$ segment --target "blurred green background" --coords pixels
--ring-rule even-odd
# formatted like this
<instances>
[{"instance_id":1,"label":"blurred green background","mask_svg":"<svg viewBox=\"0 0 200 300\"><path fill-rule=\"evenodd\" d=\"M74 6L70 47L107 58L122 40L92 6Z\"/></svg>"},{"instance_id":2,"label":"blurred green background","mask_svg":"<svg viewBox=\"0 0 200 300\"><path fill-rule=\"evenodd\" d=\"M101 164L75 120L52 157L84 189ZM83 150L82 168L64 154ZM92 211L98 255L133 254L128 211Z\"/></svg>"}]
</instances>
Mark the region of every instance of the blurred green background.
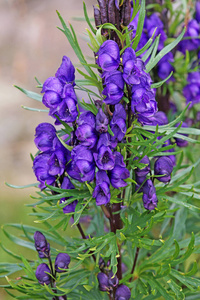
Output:
<instances>
[{"instance_id":1,"label":"blurred green background","mask_svg":"<svg viewBox=\"0 0 200 300\"><path fill-rule=\"evenodd\" d=\"M56 9L60 12L65 21L71 21L74 27L82 47L85 54L90 51L84 37L86 23L76 20L83 17L82 0L13 0L0 0L0 7L0 103L0 118L1 122L0 131L1 140L0 155L1 160L0 177L0 203L1 207L0 212L0 220L1 226L6 223L18 223L29 224L35 226L33 217L27 216L32 210L24 205L33 202L29 195L34 193L34 189L22 189L18 190L7 187L4 182L20 186L34 183L36 180L32 170L32 162L30 158L30 153L35 154L36 150L34 143L34 135L36 126L42 122L53 122L48 115L44 113L31 112L21 108L22 105L30 107L45 108L38 103L29 99L12 85L17 85L26 89L39 92L36 88L35 76L43 83L47 78L54 75L61 62L63 54L69 56L75 66L78 61L63 33L56 28L61 25L56 13ZM1 230L0 233L0 240L6 247L18 254L23 253L29 256L34 253L28 251L9 242ZM88 13L92 18L93 12L93 5L97 2L94 0L86 0L85 2L88 9ZM0 248L0 262L8 261L12 262L13 258L9 256ZM13 299L0 288L0 299L3 300Z\"/></svg>"}]
</instances>

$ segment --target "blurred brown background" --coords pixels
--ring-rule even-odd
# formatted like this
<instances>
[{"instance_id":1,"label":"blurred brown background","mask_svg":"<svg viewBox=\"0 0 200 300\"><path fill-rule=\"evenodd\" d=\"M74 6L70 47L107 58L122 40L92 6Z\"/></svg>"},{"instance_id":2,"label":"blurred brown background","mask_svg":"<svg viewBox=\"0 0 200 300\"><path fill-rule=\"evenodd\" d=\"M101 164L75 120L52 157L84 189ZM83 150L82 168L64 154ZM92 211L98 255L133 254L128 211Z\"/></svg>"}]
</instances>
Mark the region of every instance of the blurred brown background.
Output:
<instances>
[{"instance_id":1,"label":"blurred brown background","mask_svg":"<svg viewBox=\"0 0 200 300\"><path fill-rule=\"evenodd\" d=\"M45 113L32 112L22 109L20 105L44 109L43 105L27 97L12 85L17 85L31 91L40 92L36 87L35 75L42 83L47 78L54 75L61 62L63 54L69 56L73 64L77 65L78 61L69 44L67 39L64 35L57 27L61 25L55 10L58 10L66 22L69 20L73 25L78 37L78 39L85 55L92 54L84 38L85 30L89 26L83 21L79 21L73 17L84 18L82 0L0 0L0 120L1 124L0 129L0 200L0 224L18 222L27 223L31 224L34 220L26 215L31 211L24 204L34 201L28 196L35 191L31 189L14 190L5 185L6 182L16 185L25 185L36 182L32 169L32 164L29 153L35 154L36 150L34 143L34 137L35 127L42 122L52 122L52 119ZM89 16L93 17L93 9L92 4L96 4L95 0L85 0ZM0 248L0 261L9 259ZM5 298L5 293L0 288L0 299L12 299L8 297ZM1 231L0 236L1 240L6 243L3 233Z\"/></svg>"}]
</instances>

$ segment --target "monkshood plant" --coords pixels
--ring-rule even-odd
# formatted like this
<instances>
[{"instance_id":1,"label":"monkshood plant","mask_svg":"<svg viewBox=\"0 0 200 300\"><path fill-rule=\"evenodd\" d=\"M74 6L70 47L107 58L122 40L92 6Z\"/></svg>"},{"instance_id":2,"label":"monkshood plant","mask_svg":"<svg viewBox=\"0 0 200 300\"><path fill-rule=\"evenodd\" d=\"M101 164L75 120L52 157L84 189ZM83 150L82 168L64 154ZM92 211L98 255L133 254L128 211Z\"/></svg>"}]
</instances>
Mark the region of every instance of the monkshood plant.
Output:
<instances>
[{"instance_id":1,"label":"monkshood plant","mask_svg":"<svg viewBox=\"0 0 200 300\"><path fill-rule=\"evenodd\" d=\"M82 67L76 69L83 79L75 79L75 68L69 57L64 55L58 68L43 84L37 81L41 94L18 88L29 97L41 102L50 118L50 123L41 123L36 128L34 142L39 152L32 156L34 172L38 182L35 186L37 190L34 203L29 205L38 224L42 223L42 227L27 226L19 224L7 224L2 228L5 234L13 243L33 250L36 256L32 259L27 259L1 246L7 253L17 259L17 263L0 263L1 273L7 278L8 284L3 286L9 295L17 299L110 299L114 300L143 299L147 300L158 299L199 299L200 283L197 263L194 259L200 252L200 237L198 228L200 208L198 204L200 182L195 179L192 172L199 166L200 158L193 162L184 156L184 148L198 143L199 128L191 128L183 122L190 106L190 101L180 114L162 108L160 100L169 104L169 95L175 96L172 88L180 85L181 75L166 57L178 52L177 61L183 60L182 64L189 66L193 61L188 59L187 52L182 57L178 49L192 51L191 47L193 40L189 23L177 23L173 16L184 19L182 6L175 13L171 1L166 1L153 3L142 1L130 1L98 0L98 4L94 8L95 27L91 22L84 3L84 15L88 25L88 43L94 63L88 63L80 47L72 25L67 26L63 18L57 13L62 25L60 30L64 33L76 54ZM188 76L189 86L184 93L191 92L198 102L198 93L194 92L190 84L196 84L196 73L189 72ZM77 227L80 235L72 238L65 232L72 227ZM164 15L168 17L165 26L159 18ZM20 230L20 236L12 233L12 229ZM11 275L17 273L21 275L16 278ZM37 108L25 108L37 112ZM80 100L77 92L84 96Z\"/></svg>"}]
</instances>

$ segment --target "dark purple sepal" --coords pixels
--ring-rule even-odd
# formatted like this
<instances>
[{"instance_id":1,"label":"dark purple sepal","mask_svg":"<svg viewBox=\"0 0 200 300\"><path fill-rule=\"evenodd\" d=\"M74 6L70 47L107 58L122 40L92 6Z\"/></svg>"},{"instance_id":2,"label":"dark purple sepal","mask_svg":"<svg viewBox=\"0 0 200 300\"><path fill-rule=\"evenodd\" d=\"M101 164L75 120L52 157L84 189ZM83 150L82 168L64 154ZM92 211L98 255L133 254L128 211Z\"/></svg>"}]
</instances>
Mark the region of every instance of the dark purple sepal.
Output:
<instances>
[{"instance_id":1,"label":"dark purple sepal","mask_svg":"<svg viewBox=\"0 0 200 300\"><path fill-rule=\"evenodd\" d=\"M40 284L45 285L43 284L49 285L51 281L51 276L48 274L46 273L50 273L51 275L51 272L47 264L45 263L40 264L37 268L35 274L37 279Z\"/></svg>"},{"instance_id":2,"label":"dark purple sepal","mask_svg":"<svg viewBox=\"0 0 200 300\"><path fill-rule=\"evenodd\" d=\"M101 272L99 273L98 273L97 277L99 284L99 290L102 291L109 291L110 287L109 286L108 277L105 273Z\"/></svg>"},{"instance_id":3,"label":"dark purple sepal","mask_svg":"<svg viewBox=\"0 0 200 300\"><path fill-rule=\"evenodd\" d=\"M97 156L96 157L94 153L94 156L97 167L101 170L112 170L114 168L115 162L115 158L111 149L110 148L110 147L102 145L99 149Z\"/></svg>"},{"instance_id":4,"label":"dark purple sepal","mask_svg":"<svg viewBox=\"0 0 200 300\"><path fill-rule=\"evenodd\" d=\"M103 91L102 90L102 94L106 96L106 98L104 100L105 103L114 105L120 102L124 94L124 82L123 77L121 72L116 70L117 71L109 72L104 72L104 81L105 87Z\"/></svg>"},{"instance_id":5,"label":"dark purple sepal","mask_svg":"<svg viewBox=\"0 0 200 300\"><path fill-rule=\"evenodd\" d=\"M38 252L40 258L45 258L49 257L50 253L50 246L45 237L40 231L37 231L34 233L35 247Z\"/></svg>"},{"instance_id":6,"label":"dark purple sepal","mask_svg":"<svg viewBox=\"0 0 200 300\"><path fill-rule=\"evenodd\" d=\"M142 190L143 192L143 200L144 208L148 210L154 210L157 206L157 202L158 202L156 194L156 190L154 186L152 181L149 179L148 179L143 186Z\"/></svg>"},{"instance_id":7,"label":"dark purple sepal","mask_svg":"<svg viewBox=\"0 0 200 300\"><path fill-rule=\"evenodd\" d=\"M115 295L115 300L129 300L131 296L131 294L130 290L127 286L123 285L120 285L117 289Z\"/></svg>"},{"instance_id":8,"label":"dark purple sepal","mask_svg":"<svg viewBox=\"0 0 200 300\"><path fill-rule=\"evenodd\" d=\"M129 170L124 167L119 166L121 165L116 165L109 173L110 181L113 187L119 189L120 187L124 187L128 185L127 184L124 180L130 177L130 173Z\"/></svg>"},{"instance_id":9,"label":"dark purple sepal","mask_svg":"<svg viewBox=\"0 0 200 300\"><path fill-rule=\"evenodd\" d=\"M52 124L48 123L41 123L36 127L35 132L35 138L34 140L35 144L39 150L45 152L45 151L49 151L53 149L53 142L54 138L58 138L56 136L56 131L55 127Z\"/></svg>"},{"instance_id":10,"label":"dark purple sepal","mask_svg":"<svg viewBox=\"0 0 200 300\"><path fill-rule=\"evenodd\" d=\"M56 256L55 263L55 271L59 273L65 272L68 268L70 261L70 256L66 253L60 253Z\"/></svg>"},{"instance_id":11,"label":"dark purple sepal","mask_svg":"<svg viewBox=\"0 0 200 300\"><path fill-rule=\"evenodd\" d=\"M120 53L118 45L115 41L109 40L107 40L101 45L99 50L97 53L98 58L97 59L97 64L105 71L112 71L117 69L119 65L120 61Z\"/></svg>"},{"instance_id":12,"label":"dark purple sepal","mask_svg":"<svg viewBox=\"0 0 200 300\"><path fill-rule=\"evenodd\" d=\"M64 84L72 82L74 82L75 78L75 69L71 62L71 61L67 56L63 56L62 61L62 62L55 75L60 81Z\"/></svg>"},{"instance_id":13,"label":"dark purple sepal","mask_svg":"<svg viewBox=\"0 0 200 300\"><path fill-rule=\"evenodd\" d=\"M96 129L99 133L103 133L107 132L108 128L108 124L109 122L108 118L103 111L102 108L99 108L98 112L96 116L96 123L95 127Z\"/></svg>"},{"instance_id":14,"label":"dark purple sepal","mask_svg":"<svg viewBox=\"0 0 200 300\"><path fill-rule=\"evenodd\" d=\"M154 174L157 175L164 175L161 177L157 177L158 180L162 182L167 183L171 180L171 174L173 170L173 165L172 161L169 157L165 156L162 156L157 159L154 165Z\"/></svg>"}]
</instances>

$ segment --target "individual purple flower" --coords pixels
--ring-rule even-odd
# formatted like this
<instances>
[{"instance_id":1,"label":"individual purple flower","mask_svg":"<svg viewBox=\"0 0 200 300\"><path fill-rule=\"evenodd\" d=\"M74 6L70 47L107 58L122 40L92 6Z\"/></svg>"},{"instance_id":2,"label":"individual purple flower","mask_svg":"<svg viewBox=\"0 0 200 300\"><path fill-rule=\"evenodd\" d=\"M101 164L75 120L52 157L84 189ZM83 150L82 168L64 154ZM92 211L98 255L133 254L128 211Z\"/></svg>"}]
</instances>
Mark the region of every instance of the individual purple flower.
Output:
<instances>
[{"instance_id":1,"label":"individual purple flower","mask_svg":"<svg viewBox=\"0 0 200 300\"><path fill-rule=\"evenodd\" d=\"M63 85L58 78L54 77L50 77L44 82L43 87L41 93L44 93L42 101L45 106L51 109L55 109L59 104L62 101Z\"/></svg>"},{"instance_id":2,"label":"individual purple flower","mask_svg":"<svg viewBox=\"0 0 200 300\"><path fill-rule=\"evenodd\" d=\"M62 61L62 62L55 75L63 84L67 83L74 82L75 78L75 69L71 62L71 61L67 56L63 56Z\"/></svg>"},{"instance_id":3,"label":"individual purple flower","mask_svg":"<svg viewBox=\"0 0 200 300\"><path fill-rule=\"evenodd\" d=\"M167 36L165 32L164 31L164 25L160 18L159 17L157 13L153 13L150 17L146 18L145 26L148 33L148 37L150 38L155 30L156 28L156 32L154 38L160 35L160 37L158 47L158 51L162 50L164 47L164 42L167 38Z\"/></svg>"},{"instance_id":4,"label":"individual purple flower","mask_svg":"<svg viewBox=\"0 0 200 300\"><path fill-rule=\"evenodd\" d=\"M136 176L140 176L142 177L147 175L150 171L151 170L150 165L150 161L148 157L148 156L145 155L142 159L139 160L139 163L144 164L144 167L140 168L138 166L136 170L135 171L135 173L138 175ZM138 159L137 156L136 159Z\"/></svg>"},{"instance_id":5,"label":"individual purple flower","mask_svg":"<svg viewBox=\"0 0 200 300\"><path fill-rule=\"evenodd\" d=\"M138 87L135 84L132 88L132 93L131 108L133 112L134 113L138 113L138 114L148 118L148 117L152 117L157 111L157 104L155 100L155 96L153 92L153 91L146 89L147 88L142 86L142 85Z\"/></svg>"},{"instance_id":6,"label":"individual purple flower","mask_svg":"<svg viewBox=\"0 0 200 300\"><path fill-rule=\"evenodd\" d=\"M35 157L35 158L33 162L33 169L36 177L39 182L40 182L39 187L42 189L46 188L46 184L51 185L53 185L56 179L56 176L49 173L49 161L51 157L51 153L42 153Z\"/></svg>"},{"instance_id":7,"label":"individual purple flower","mask_svg":"<svg viewBox=\"0 0 200 300\"><path fill-rule=\"evenodd\" d=\"M110 181L113 187L119 189L120 187L124 187L128 185L127 184L124 180L130 177L130 173L128 169L119 165L115 165L115 166L109 173Z\"/></svg>"},{"instance_id":8,"label":"individual purple flower","mask_svg":"<svg viewBox=\"0 0 200 300\"><path fill-rule=\"evenodd\" d=\"M50 115L54 116L57 115L61 120L67 122L65 123L70 123L75 121L78 115L77 106L77 101L76 94L75 94L73 86L70 84L66 84L64 87L62 96L62 100L56 108L52 109L50 109ZM60 124L61 123L57 120L56 119L56 124Z\"/></svg>"},{"instance_id":9,"label":"individual purple flower","mask_svg":"<svg viewBox=\"0 0 200 300\"><path fill-rule=\"evenodd\" d=\"M108 277L105 273L101 272L99 274L98 272L97 278L99 283L99 287L100 291L105 291L105 292L110 290L108 279Z\"/></svg>"},{"instance_id":10,"label":"individual purple flower","mask_svg":"<svg viewBox=\"0 0 200 300\"><path fill-rule=\"evenodd\" d=\"M111 270L108 275L108 282L110 286L110 287L115 288L118 286L119 282L119 281L116 275L113 275L113 273Z\"/></svg>"},{"instance_id":11,"label":"individual purple flower","mask_svg":"<svg viewBox=\"0 0 200 300\"><path fill-rule=\"evenodd\" d=\"M180 138L175 138L176 143L178 147L186 147L188 145L188 141L185 140ZM181 128L188 128L188 126L186 122L182 122ZM176 124L175 127L178 127L180 124L180 122ZM180 134L186 136L188 135L186 134Z\"/></svg>"},{"instance_id":12,"label":"individual purple flower","mask_svg":"<svg viewBox=\"0 0 200 300\"><path fill-rule=\"evenodd\" d=\"M60 253L56 256L55 263L55 271L59 273L65 272L68 268L68 266L70 262L70 256L66 253Z\"/></svg>"},{"instance_id":13,"label":"individual purple flower","mask_svg":"<svg viewBox=\"0 0 200 300\"><path fill-rule=\"evenodd\" d=\"M105 87L103 91L102 90L102 94L106 96L106 98L104 100L105 103L114 105L120 102L124 94L124 82L123 77L121 72L116 70L116 71L109 72L105 72L104 75L104 81Z\"/></svg>"},{"instance_id":14,"label":"individual purple flower","mask_svg":"<svg viewBox=\"0 0 200 300\"><path fill-rule=\"evenodd\" d=\"M96 127L95 125L96 130L100 133L104 133L107 132L108 128L108 124L109 122L108 118L103 111L102 108L99 108L98 112L96 116Z\"/></svg>"},{"instance_id":15,"label":"individual purple flower","mask_svg":"<svg viewBox=\"0 0 200 300\"><path fill-rule=\"evenodd\" d=\"M80 145L74 147L71 153L72 160L67 166L67 171L69 175L70 176L75 179L81 182L87 181L91 181L94 179L95 171L95 166L92 152L86 147L81 145Z\"/></svg>"},{"instance_id":16,"label":"individual purple flower","mask_svg":"<svg viewBox=\"0 0 200 300\"><path fill-rule=\"evenodd\" d=\"M66 213L64 214L75 212L75 209L78 202L77 200L74 201L68 204L64 207L63 208L63 213ZM64 177L61 187L63 189L75 189L74 185L73 185L68 177ZM64 203L69 199L72 197L65 197L60 199L60 203Z\"/></svg>"},{"instance_id":17,"label":"individual purple flower","mask_svg":"<svg viewBox=\"0 0 200 300\"><path fill-rule=\"evenodd\" d=\"M120 53L119 48L116 42L112 40L107 40L101 45L99 50L97 53L98 58L97 59L97 64L105 71L113 71L117 69L119 65L120 61Z\"/></svg>"},{"instance_id":18,"label":"individual purple flower","mask_svg":"<svg viewBox=\"0 0 200 300\"><path fill-rule=\"evenodd\" d=\"M198 37L200 33L200 28L198 23L197 20L193 19L191 20L190 20L188 24L187 29L184 35L185 38L190 38L188 39L182 40L178 45L178 50L185 54L186 50L191 51L198 49L198 48L200 45L200 41Z\"/></svg>"},{"instance_id":19,"label":"individual purple flower","mask_svg":"<svg viewBox=\"0 0 200 300\"><path fill-rule=\"evenodd\" d=\"M50 277L51 272L47 264L45 263L43 263L41 264L37 267L35 275L38 280L40 284L45 285L43 284L49 285L51 281L51 275Z\"/></svg>"},{"instance_id":20,"label":"individual purple flower","mask_svg":"<svg viewBox=\"0 0 200 300\"><path fill-rule=\"evenodd\" d=\"M166 156L162 156L157 159L154 165L154 174L157 175L164 175L160 177L155 177L160 181L166 183L168 183L171 179L171 174L173 170L173 164L170 158Z\"/></svg>"},{"instance_id":21,"label":"individual purple flower","mask_svg":"<svg viewBox=\"0 0 200 300\"><path fill-rule=\"evenodd\" d=\"M129 47L124 51L123 58L123 78L127 84L131 85L136 84L136 85L140 83L140 80L141 76L147 76L145 72L144 73L145 65L141 59L139 58L138 60L136 57L135 51L130 47Z\"/></svg>"},{"instance_id":22,"label":"individual purple flower","mask_svg":"<svg viewBox=\"0 0 200 300\"><path fill-rule=\"evenodd\" d=\"M165 55L164 56L158 63L158 76L163 80L169 76L172 71L174 71L174 66L173 68L172 64L174 61L173 55L172 52L170 52ZM166 81L169 82L170 80L174 80L174 77L172 76Z\"/></svg>"},{"instance_id":23,"label":"individual purple flower","mask_svg":"<svg viewBox=\"0 0 200 300\"><path fill-rule=\"evenodd\" d=\"M115 135L111 137L112 142L113 141L122 141L122 140L124 137L127 129L126 126L126 112L122 104L118 103L120 104L115 105L115 111L114 111L112 119L110 123L110 127L112 131L114 134Z\"/></svg>"},{"instance_id":24,"label":"individual purple flower","mask_svg":"<svg viewBox=\"0 0 200 300\"><path fill-rule=\"evenodd\" d=\"M131 294L130 290L127 286L123 285L120 285L117 289L115 293L115 300L129 300L131 296Z\"/></svg>"},{"instance_id":25,"label":"individual purple flower","mask_svg":"<svg viewBox=\"0 0 200 300\"><path fill-rule=\"evenodd\" d=\"M37 231L34 233L35 247L38 252L40 258L45 258L49 257L50 253L50 246L45 237L41 232Z\"/></svg>"},{"instance_id":26,"label":"individual purple flower","mask_svg":"<svg viewBox=\"0 0 200 300\"><path fill-rule=\"evenodd\" d=\"M111 195L110 194L110 181L108 176L106 172L102 170L99 170L96 174L96 186L93 192L93 197L96 198L96 204L99 205L106 205L110 200Z\"/></svg>"},{"instance_id":27,"label":"individual purple flower","mask_svg":"<svg viewBox=\"0 0 200 300\"><path fill-rule=\"evenodd\" d=\"M110 148L110 147L102 145L99 149L97 154L94 154L95 161L97 166L100 170L112 170L114 168L115 162L115 158L111 149Z\"/></svg>"},{"instance_id":28,"label":"individual purple flower","mask_svg":"<svg viewBox=\"0 0 200 300\"><path fill-rule=\"evenodd\" d=\"M143 200L144 208L148 210L154 210L157 206L157 202L158 202L156 194L156 190L153 184L152 180L148 179L143 186L143 190L142 188L143 194Z\"/></svg>"},{"instance_id":29,"label":"individual purple flower","mask_svg":"<svg viewBox=\"0 0 200 300\"><path fill-rule=\"evenodd\" d=\"M85 112L83 113L82 113L77 123L79 125L75 132L77 138L81 143L83 146L87 146L90 150L91 149L96 145L97 139L97 134L95 128L95 115L90 112Z\"/></svg>"},{"instance_id":30,"label":"individual purple flower","mask_svg":"<svg viewBox=\"0 0 200 300\"><path fill-rule=\"evenodd\" d=\"M35 132L35 137L34 141L36 145L39 150L45 152L45 151L49 151L53 149L53 142L56 137L56 130L54 126L52 124L48 123L41 123L36 127Z\"/></svg>"}]
</instances>

